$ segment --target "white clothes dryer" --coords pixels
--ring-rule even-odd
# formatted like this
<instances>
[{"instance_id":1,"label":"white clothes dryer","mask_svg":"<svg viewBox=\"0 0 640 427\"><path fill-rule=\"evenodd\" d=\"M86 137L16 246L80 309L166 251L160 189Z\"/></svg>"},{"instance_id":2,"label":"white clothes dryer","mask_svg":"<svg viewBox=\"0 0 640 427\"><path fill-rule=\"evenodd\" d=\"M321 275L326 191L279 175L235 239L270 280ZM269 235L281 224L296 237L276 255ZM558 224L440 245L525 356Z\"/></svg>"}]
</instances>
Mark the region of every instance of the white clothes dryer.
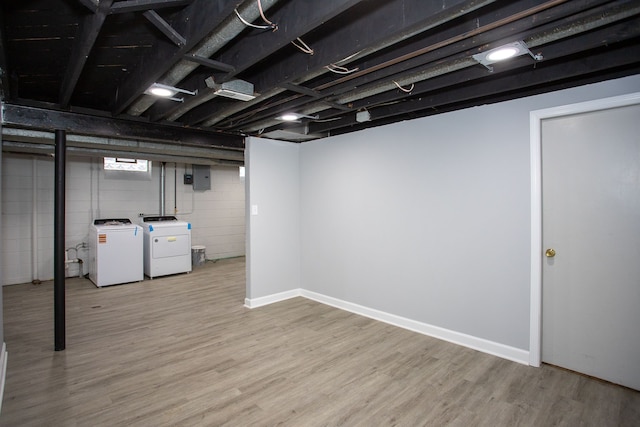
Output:
<instances>
[{"instance_id":1,"label":"white clothes dryer","mask_svg":"<svg viewBox=\"0 0 640 427\"><path fill-rule=\"evenodd\" d=\"M187 222L178 220L175 216L144 216L142 224L144 237L144 274L151 278L167 275L187 272L191 272L191 224Z\"/></svg>"}]
</instances>

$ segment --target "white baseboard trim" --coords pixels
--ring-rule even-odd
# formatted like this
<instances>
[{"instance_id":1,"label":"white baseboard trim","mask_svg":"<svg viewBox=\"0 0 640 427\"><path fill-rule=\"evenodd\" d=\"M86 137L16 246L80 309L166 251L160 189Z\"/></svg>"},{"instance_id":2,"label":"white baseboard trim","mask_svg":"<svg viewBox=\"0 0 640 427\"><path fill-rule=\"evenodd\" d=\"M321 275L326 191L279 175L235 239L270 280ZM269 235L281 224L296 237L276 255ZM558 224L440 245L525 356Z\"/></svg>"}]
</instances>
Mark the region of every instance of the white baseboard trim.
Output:
<instances>
[{"instance_id":1,"label":"white baseboard trim","mask_svg":"<svg viewBox=\"0 0 640 427\"><path fill-rule=\"evenodd\" d=\"M345 301L306 290L301 290L301 296L328 305L399 327L456 344L519 363L529 365L529 352L524 350L469 335L424 323Z\"/></svg>"},{"instance_id":2,"label":"white baseboard trim","mask_svg":"<svg viewBox=\"0 0 640 427\"><path fill-rule=\"evenodd\" d=\"M1 351L0 356L0 413L1 413L5 384L7 365L7 360L8 354L6 350L6 343L3 342Z\"/></svg>"},{"instance_id":3,"label":"white baseboard trim","mask_svg":"<svg viewBox=\"0 0 640 427\"><path fill-rule=\"evenodd\" d=\"M293 290L287 291L280 293L252 299L245 298L245 307L250 308L255 308L286 300L292 298L296 297L301 296L301 289L295 289Z\"/></svg>"},{"instance_id":4,"label":"white baseboard trim","mask_svg":"<svg viewBox=\"0 0 640 427\"><path fill-rule=\"evenodd\" d=\"M255 308L299 296L324 304L415 332L476 350L522 364L529 365L529 351L516 348L484 339L424 323L338 299L314 292L302 289L297 289L254 299L245 299L245 306L249 308Z\"/></svg>"}]
</instances>

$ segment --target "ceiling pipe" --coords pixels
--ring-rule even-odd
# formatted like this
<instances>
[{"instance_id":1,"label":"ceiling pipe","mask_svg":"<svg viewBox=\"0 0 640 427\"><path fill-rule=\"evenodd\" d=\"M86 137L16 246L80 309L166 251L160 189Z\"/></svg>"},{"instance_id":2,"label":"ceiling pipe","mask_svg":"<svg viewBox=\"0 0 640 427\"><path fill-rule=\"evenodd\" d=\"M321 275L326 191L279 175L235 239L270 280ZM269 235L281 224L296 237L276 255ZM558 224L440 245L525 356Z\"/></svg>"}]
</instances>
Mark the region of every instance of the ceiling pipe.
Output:
<instances>
[{"instance_id":1,"label":"ceiling pipe","mask_svg":"<svg viewBox=\"0 0 640 427\"><path fill-rule=\"evenodd\" d=\"M159 189L159 215L164 217L165 213L165 209L166 181L166 162L162 161L164 162L160 162L160 166L161 166L160 170Z\"/></svg>"},{"instance_id":2,"label":"ceiling pipe","mask_svg":"<svg viewBox=\"0 0 640 427\"><path fill-rule=\"evenodd\" d=\"M222 24L192 50L189 54L207 58L210 57L247 28L234 13L225 19ZM182 59L167 72L163 77L158 80L164 84L174 86L179 83L200 65L192 61ZM243 5L237 8L238 13L248 22L252 22L261 17L257 1L253 0L246 0ZM134 116L140 116L156 102L157 98L148 95L140 97L128 110L127 113ZM281 0L261 0L262 11L267 11Z\"/></svg>"},{"instance_id":3,"label":"ceiling pipe","mask_svg":"<svg viewBox=\"0 0 640 427\"><path fill-rule=\"evenodd\" d=\"M144 152L100 149L96 148L78 147L67 146L67 153L71 156L99 158L106 157L113 157L136 158L160 162L170 162L216 166L241 166L245 163L242 155L236 160L225 160L202 156L198 157L196 156L168 154L159 153L155 154ZM8 141L4 140L2 143L2 153L8 153L21 154L53 158L54 146L49 144L41 143L32 143Z\"/></svg>"},{"instance_id":4,"label":"ceiling pipe","mask_svg":"<svg viewBox=\"0 0 640 427\"><path fill-rule=\"evenodd\" d=\"M39 248L38 241L39 237L38 228L38 211L37 207L38 195L38 185L34 184L38 182L38 162L35 156L32 160L32 182L34 183L32 186L32 207L31 240L32 275L32 284L40 284L39 275L39 259L38 254Z\"/></svg>"},{"instance_id":5,"label":"ceiling pipe","mask_svg":"<svg viewBox=\"0 0 640 427\"><path fill-rule=\"evenodd\" d=\"M210 161L244 161L244 150L232 149L222 149L207 145L200 145L152 142L147 141L87 136L74 134L66 134L67 151L76 150L83 150L87 153L92 153L99 157L116 157L139 158L150 160L166 160L168 156L172 158L199 159ZM53 132L2 127L2 151L8 151L8 147L24 150L39 145L53 147ZM40 148L34 152L41 152ZM198 163L194 159L191 163ZM189 161L179 161L184 163Z\"/></svg>"},{"instance_id":6,"label":"ceiling pipe","mask_svg":"<svg viewBox=\"0 0 640 427\"><path fill-rule=\"evenodd\" d=\"M477 66L478 62L471 57L467 57L450 61L397 78L395 80L383 81L354 90L335 98L330 98L333 102L344 104L393 90L397 90L397 84L401 86L408 86L438 76L469 67ZM532 49L549 43L610 24L622 19L630 18L640 13L640 5L631 4L612 10L604 15L599 13L583 20L578 24L572 23L537 36L533 36L525 40L528 47ZM249 133L262 130L281 123L277 120L269 119L254 124L242 129L243 132ZM302 110L300 114L312 115L331 108L321 102L317 102ZM555 0L526 11L530 15L538 12L540 7L557 3ZM518 15L518 19L523 18L524 13Z\"/></svg>"}]
</instances>

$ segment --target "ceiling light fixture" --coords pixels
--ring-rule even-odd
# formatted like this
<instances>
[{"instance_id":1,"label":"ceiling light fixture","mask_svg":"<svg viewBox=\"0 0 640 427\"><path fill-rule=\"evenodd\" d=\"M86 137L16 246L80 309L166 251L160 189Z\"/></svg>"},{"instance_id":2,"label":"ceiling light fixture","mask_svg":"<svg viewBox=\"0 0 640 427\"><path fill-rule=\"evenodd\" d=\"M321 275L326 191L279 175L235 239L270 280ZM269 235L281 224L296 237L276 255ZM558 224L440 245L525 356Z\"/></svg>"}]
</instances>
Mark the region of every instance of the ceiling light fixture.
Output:
<instances>
[{"instance_id":1,"label":"ceiling light fixture","mask_svg":"<svg viewBox=\"0 0 640 427\"><path fill-rule=\"evenodd\" d=\"M534 55L527 46L524 41L517 41L471 56L477 61L491 71L493 71L493 69L490 65L494 63L518 56L529 54L534 60L539 61L543 59L541 54Z\"/></svg>"},{"instance_id":2,"label":"ceiling light fixture","mask_svg":"<svg viewBox=\"0 0 640 427\"><path fill-rule=\"evenodd\" d=\"M145 94L160 97L179 102L183 102L185 100L182 98L176 98L175 95L179 93L182 93L194 96L197 95L197 91L190 91L183 89L178 88L171 86L158 83L153 83L145 92Z\"/></svg>"},{"instance_id":3,"label":"ceiling light fixture","mask_svg":"<svg viewBox=\"0 0 640 427\"><path fill-rule=\"evenodd\" d=\"M319 116L313 116L296 113L286 113L276 118L280 120L292 122L300 120L301 118L305 118L314 120L319 118Z\"/></svg>"}]
</instances>

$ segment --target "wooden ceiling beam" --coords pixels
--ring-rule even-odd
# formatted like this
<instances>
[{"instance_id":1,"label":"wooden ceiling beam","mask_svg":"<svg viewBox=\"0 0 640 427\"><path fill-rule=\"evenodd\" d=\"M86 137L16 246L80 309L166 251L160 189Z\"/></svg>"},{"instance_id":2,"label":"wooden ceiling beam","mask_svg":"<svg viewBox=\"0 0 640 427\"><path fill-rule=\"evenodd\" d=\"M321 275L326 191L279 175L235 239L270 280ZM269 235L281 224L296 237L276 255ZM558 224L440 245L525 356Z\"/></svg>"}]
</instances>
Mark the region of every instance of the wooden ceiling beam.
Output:
<instances>
[{"instance_id":1,"label":"wooden ceiling beam","mask_svg":"<svg viewBox=\"0 0 640 427\"><path fill-rule=\"evenodd\" d=\"M71 56L60 91L60 99L59 103L64 107L68 106L71 97L74 91L83 69L92 50L99 33L104 23L105 19L113 0L101 0L98 8L95 13L85 16L82 20L73 42L73 46Z\"/></svg>"},{"instance_id":2,"label":"wooden ceiling beam","mask_svg":"<svg viewBox=\"0 0 640 427\"><path fill-rule=\"evenodd\" d=\"M179 34L173 27L156 12L153 10L149 10L145 12L144 11L143 16L155 26L159 30L170 40L175 44L180 47L186 45L186 39Z\"/></svg>"},{"instance_id":3,"label":"wooden ceiling beam","mask_svg":"<svg viewBox=\"0 0 640 427\"><path fill-rule=\"evenodd\" d=\"M351 107L324 99L324 95L319 92L300 85L296 85L291 83L285 83L280 86L288 90L317 99L334 108L344 111L350 111L353 109Z\"/></svg>"},{"instance_id":4,"label":"wooden ceiling beam","mask_svg":"<svg viewBox=\"0 0 640 427\"><path fill-rule=\"evenodd\" d=\"M98 9L99 4L99 0L77 0L90 11L94 14Z\"/></svg>"},{"instance_id":5,"label":"wooden ceiling beam","mask_svg":"<svg viewBox=\"0 0 640 427\"><path fill-rule=\"evenodd\" d=\"M4 15L2 10L0 7L0 100L11 99L11 88L9 79L8 75L9 75L6 52L6 41L4 35Z\"/></svg>"},{"instance_id":6,"label":"wooden ceiling beam","mask_svg":"<svg viewBox=\"0 0 640 427\"><path fill-rule=\"evenodd\" d=\"M191 3L194 0L128 0L124 1L114 2L110 9L111 14L119 13L143 11L171 7L185 6Z\"/></svg>"},{"instance_id":7,"label":"wooden ceiling beam","mask_svg":"<svg viewBox=\"0 0 640 427\"><path fill-rule=\"evenodd\" d=\"M231 65L214 60L201 56L193 54L188 54L184 56L184 59L197 63L211 69L219 71L228 72L235 72L235 67Z\"/></svg>"}]
</instances>

